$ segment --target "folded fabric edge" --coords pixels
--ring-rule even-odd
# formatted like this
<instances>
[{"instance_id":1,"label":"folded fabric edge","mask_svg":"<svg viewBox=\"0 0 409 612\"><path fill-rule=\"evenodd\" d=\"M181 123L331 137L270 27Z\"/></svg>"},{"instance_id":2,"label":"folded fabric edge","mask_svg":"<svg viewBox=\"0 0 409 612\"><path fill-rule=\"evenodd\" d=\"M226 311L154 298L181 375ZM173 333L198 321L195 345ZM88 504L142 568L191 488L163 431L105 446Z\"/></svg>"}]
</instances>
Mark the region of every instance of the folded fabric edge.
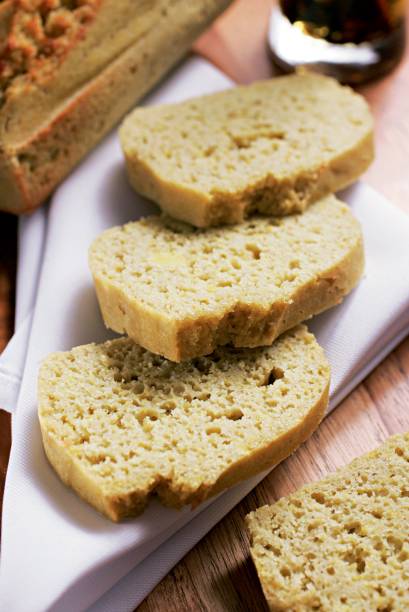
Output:
<instances>
[{"instance_id":1,"label":"folded fabric edge","mask_svg":"<svg viewBox=\"0 0 409 612\"><path fill-rule=\"evenodd\" d=\"M38 283L42 267L44 251L47 236L49 203L29 215L24 215L19 219L18 230L18 259L16 289L15 330L17 330L24 320L33 310L37 297Z\"/></svg>"},{"instance_id":2,"label":"folded fabric edge","mask_svg":"<svg viewBox=\"0 0 409 612\"><path fill-rule=\"evenodd\" d=\"M407 323L405 327L391 338L384 347L377 352L376 355L367 362L354 374L349 382L342 386L340 390L332 395L329 404L328 414L342 402L367 376L409 335L409 323Z\"/></svg>"},{"instance_id":3,"label":"folded fabric edge","mask_svg":"<svg viewBox=\"0 0 409 612\"><path fill-rule=\"evenodd\" d=\"M8 370L4 367L0 366L0 408L11 414L15 411L21 384L21 376Z\"/></svg>"},{"instance_id":4,"label":"folded fabric edge","mask_svg":"<svg viewBox=\"0 0 409 612\"><path fill-rule=\"evenodd\" d=\"M33 314L30 310L10 340L0 357L0 407L13 415L16 410L26 358L28 342L30 336Z\"/></svg>"}]
</instances>

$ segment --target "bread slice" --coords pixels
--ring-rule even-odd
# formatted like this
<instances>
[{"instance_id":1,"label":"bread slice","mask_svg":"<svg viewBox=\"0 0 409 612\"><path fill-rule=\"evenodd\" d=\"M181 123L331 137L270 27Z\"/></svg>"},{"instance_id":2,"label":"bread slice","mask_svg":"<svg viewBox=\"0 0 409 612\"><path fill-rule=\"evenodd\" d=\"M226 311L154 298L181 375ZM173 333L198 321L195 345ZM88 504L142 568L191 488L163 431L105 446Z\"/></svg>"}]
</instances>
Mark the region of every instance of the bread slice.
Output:
<instances>
[{"instance_id":1,"label":"bread slice","mask_svg":"<svg viewBox=\"0 0 409 612\"><path fill-rule=\"evenodd\" d=\"M228 4L230 0L199 0L189 3L179 0L96 0L37 2L8 1L0 3L0 127L0 209L18 213L32 209L43 201L57 184L74 166L112 127L129 108L139 99L183 56L197 36Z\"/></svg>"},{"instance_id":2,"label":"bread slice","mask_svg":"<svg viewBox=\"0 0 409 612\"><path fill-rule=\"evenodd\" d=\"M303 215L269 219L265 217L253 218L240 225L199 230L166 217L156 216L105 231L90 248L90 264L103 317L107 326L118 332L125 332L139 344L176 362L213 352L216 346L230 343L237 347L252 347L271 344L279 334L300 322L338 303L358 282L363 270L363 246L360 226L347 207L332 195L312 205Z\"/></svg>"},{"instance_id":3,"label":"bread slice","mask_svg":"<svg viewBox=\"0 0 409 612\"><path fill-rule=\"evenodd\" d=\"M314 74L300 74L276 78L171 105L136 109L125 120L120 130L121 143L125 155L130 182L137 191L158 203L170 215L199 227L241 222L249 212L278 215L303 211L310 203L353 182L368 166L373 158L373 128L371 115L366 103L362 97L330 78Z\"/></svg>"},{"instance_id":4,"label":"bread slice","mask_svg":"<svg viewBox=\"0 0 409 612\"><path fill-rule=\"evenodd\" d=\"M152 495L156 494L164 504L178 508L186 504L196 505L235 483L278 463L296 449L319 424L327 405L329 378L329 368L323 352L305 326L299 326L281 337L272 347L249 350L220 349L211 356L185 364L174 364L146 351L125 337L98 345L92 344L49 356L42 365L39 378L39 415L45 451L51 463L63 481L97 509L114 521L140 513Z\"/></svg>"},{"instance_id":5,"label":"bread slice","mask_svg":"<svg viewBox=\"0 0 409 612\"><path fill-rule=\"evenodd\" d=\"M290 610L296 612L319 610L323 612L370 610L403 612L409 610L409 542L408 535L409 513L409 433L392 437L380 448L361 457L321 482L311 484L271 506L265 506L249 514L246 520L251 536L251 552L270 610Z\"/></svg>"}]
</instances>

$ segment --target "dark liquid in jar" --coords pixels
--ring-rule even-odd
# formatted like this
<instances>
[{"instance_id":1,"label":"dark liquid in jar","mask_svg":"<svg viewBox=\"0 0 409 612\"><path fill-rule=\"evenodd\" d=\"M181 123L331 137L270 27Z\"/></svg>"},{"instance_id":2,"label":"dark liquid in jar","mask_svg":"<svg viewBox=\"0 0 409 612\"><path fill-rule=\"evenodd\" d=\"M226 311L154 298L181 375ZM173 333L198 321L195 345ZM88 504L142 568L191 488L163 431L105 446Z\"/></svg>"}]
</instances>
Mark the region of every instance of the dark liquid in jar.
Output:
<instances>
[{"instance_id":1,"label":"dark liquid in jar","mask_svg":"<svg viewBox=\"0 0 409 612\"><path fill-rule=\"evenodd\" d=\"M392 69L400 60L404 51L406 38L404 17L406 6L406 0L281 0L277 5L273 5L269 36L269 42L273 59L280 68L288 71L303 66L334 76L342 81L357 84L378 77Z\"/></svg>"},{"instance_id":2,"label":"dark liquid in jar","mask_svg":"<svg viewBox=\"0 0 409 612\"><path fill-rule=\"evenodd\" d=\"M333 43L356 43L369 42L381 39L389 35L402 24L406 0L292 0L281 0L280 4L283 12L292 23L298 27L305 33L318 38L323 38Z\"/></svg>"}]
</instances>

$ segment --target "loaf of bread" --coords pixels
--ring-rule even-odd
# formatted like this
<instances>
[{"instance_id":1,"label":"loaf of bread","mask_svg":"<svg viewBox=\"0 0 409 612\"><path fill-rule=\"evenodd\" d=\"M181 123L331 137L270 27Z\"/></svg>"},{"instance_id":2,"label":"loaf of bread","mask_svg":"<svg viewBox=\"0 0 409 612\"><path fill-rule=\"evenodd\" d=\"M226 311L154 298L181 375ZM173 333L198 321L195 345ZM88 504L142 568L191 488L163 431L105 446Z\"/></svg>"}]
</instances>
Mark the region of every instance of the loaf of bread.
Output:
<instances>
[{"instance_id":1,"label":"loaf of bread","mask_svg":"<svg viewBox=\"0 0 409 612\"><path fill-rule=\"evenodd\" d=\"M212 352L216 346L230 343L237 347L252 347L270 344L283 331L336 304L356 285L363 271L363 246L360 226L347 207L333 196L329 196L309 207L304 214L272 219L264 217L253 218L239 225L200 230L166 217L155 216L106 231L95 240L90 250L90 264L103 317L107 326L120 333L125 332L139 344L153 352L177 362Z\"/></svg>"},{"instance_id":2,"label":"loaf of bread","mask_svg":"<svg viewBox=\"0 0 409 612\"><path fill-rule=\"evenodd\" d=\"M75 0L68 2L61 0L6 0L0 3L0 135L0 209L18 213L29 210L43 201L57 184L138 99L142 97L187 50L195 38L218 13L228 4L230 0L198 0L188 3L181 0L151 0Z\"/></svg>"},{"instance_id":3,"label":"loaf of bread","mask_svg":"<svg viewBox=\"0 0 409 612\"><path fill-rule=\"evenodd\" d=\"M39 381L39 414L44 446L50 462L63 481L97 509L114 521L140 513L154 493L166 505L178 508L186 504L194 505L252 475L275 465L297 448L319 424L327 405L329 378L329 369L323 352L305 326L299 326L284 335L271 347L251 350L218 349L212 356L198 359L186 364L175 364L146 351L126 338L78 347L68 352L52 354L41 366Z\"/></svg>"},{"instance_id":4,"label":"loaf of bread","mask_svg":"<svg viewBox=\"0 0 409 612\"><path fill-rule=\"evenodd\" d=\"M317 610L324 612L360 611L364 610L406 612L409 608L409 433L392 437L380 448L355 460L349 465L322 481L307 486L271 506L265 506L248 515L247 522L251 538L251 552L270 610L290 610L294 612Z\"/></svg>"},{"instance_id":5,"label":"loaf of bread","mask_svg":"<svg viewBox=\"0 0 409 612\"><path fill-rule=\"evenodd\" d=\"M250 212L278 215L303 211L308 204L353 182L369 165L373 157L372 118L367 105L362 97L328 77L310 74L281 77L176 104L135 109L125 120L119 132L131 184L140 193L155 201L170 215L199 227L239 222Z\"/></svg>"}]
</instances>

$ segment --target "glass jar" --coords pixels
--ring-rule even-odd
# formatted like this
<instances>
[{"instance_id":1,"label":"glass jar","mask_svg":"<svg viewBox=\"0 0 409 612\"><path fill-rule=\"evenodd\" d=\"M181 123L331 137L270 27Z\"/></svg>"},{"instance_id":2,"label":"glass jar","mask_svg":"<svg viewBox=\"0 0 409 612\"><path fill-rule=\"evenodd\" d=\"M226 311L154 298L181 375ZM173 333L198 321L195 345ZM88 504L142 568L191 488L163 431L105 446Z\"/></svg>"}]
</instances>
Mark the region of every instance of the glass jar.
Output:
<instances>
[{"instance_id":1,"label":"glass jar","mask_svg":"<svg viewBox=\"0 0 409 612\"><path fill-rule=\"evenodd\" d=\"M282 0L274 6L271 16L269 32L269 43L273 58L277 65L286 71L292 70L299 66L305 66L326 74L332 75L344 82L357 84L380 76L393 68L401 59L405 45L405 27L404 16L406 5L405 0Z\"/></svg>"}]
</instances>

